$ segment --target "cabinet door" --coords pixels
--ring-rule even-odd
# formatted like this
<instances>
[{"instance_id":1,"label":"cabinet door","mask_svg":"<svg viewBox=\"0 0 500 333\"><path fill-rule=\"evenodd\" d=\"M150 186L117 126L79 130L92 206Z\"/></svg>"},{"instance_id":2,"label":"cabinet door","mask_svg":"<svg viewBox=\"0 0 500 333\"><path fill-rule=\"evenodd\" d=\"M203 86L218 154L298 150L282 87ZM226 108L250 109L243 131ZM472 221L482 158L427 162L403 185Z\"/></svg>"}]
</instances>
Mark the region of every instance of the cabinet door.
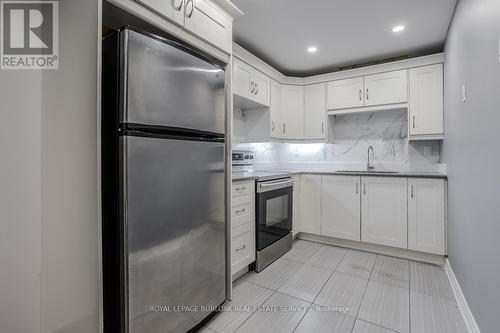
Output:
<instances>
[{"instance_id":1,"label":"cabinet door","mask_svg":"<svg viewBox=\"0 0 500 333\"><path fill-rule=\"evenodd\" d=\"M172 20L174 15L174 4L178 9L176 11L182 10L182 0L178 0L174 2L173 0L135 0L139 3L147 7L153 11L166 18ZM181 2L181 8L178 8ZM183 12L182 15L183 17Z\"/></svg>"},{"instance_id":2,"label":"cabinet door","mask_svg":"<svg viewBox=\"0 0 500 333\"><path fill-rule=\"evenodd\" d=\"M360 225L361 221L360 206L360 186L361 178L356 176L322 176L322 195L321 234L327 236L358 241L360 240Z\"/></svg>"},{"instance_id":3,"label":"cabinet door","mask_svg":"<svg viewBox=\"0 0 500 333\"><path fill-rule=\"evenodd\" d=\"M432 253L441 255L445 255L445 208L444 179L408 179L408 248L413 250Z\"/></svg>"},{"instance_id":4,"label":"cabinet door","mask_svg":"<svg viewBox=\"0 0 500 333\"><path fill-rule=\"evenodd\" d=\"M282 99L281 95L282 93L282 89L281 84L273 80L271 82L270 97L270 101L271 135L272 138L281 138L283 134L283 129L281 112L282 106Z\"/></svg>"},{"instance_id":5,"label":"cabinet door","mask_svg":"<svg viewBox=\"0 0 500 333\"><path fill-rule=\"evenodd\" d=\"M321 175L311 175L303 174L300 178L300 231L303 232L320 235L321 229Z\"/></svg>"},{"instance_id":6,"label":"cabinet door","mask_svg":"<svg viewBox=\"0 0 500 333\"><path fill-rule=\"evenodd\" d=\"M292 229L292 235L295 236L299 231L300 233L300 175L294 175L292 177L294 181L293 203Z\"/></svg>"},{"instance_id":7,"label":"cabinet door","mask_svg":"<svg viewBox=\"0 0 500 333\"><path fill-rule=\"evenodd\" d=\"M304 139L325 139L326 127L325 121L326 111L326 100L325 83L312 85L304 87Z\"/></svg>"},{"instance_id":8,"label":"cabinet door","mask_svg":"<svg viewBox=\"0 0 500 333\"><path fill-rule=\"evenodd\" d=\"M387 104L402 103L407 102L407 92L408 88L407 81L407 70L399 70L390 72L371 75L364 77L365 99L365 106L369 106Z\"/></svg>"},{"instance_id":9,"label":"cabinet door","mask_svg":"<svg viewBox=\"0 0 500 333\"><path fill-rule=\"evenodd\" d=\"M362 206L361 241L401 248L407 248L407 179L399 177L377 177L367 176L362 178L363 187L362 194Z\"/></svg>"},{"instance_id":10,"label":"cabinet door","mask_svg":"<svg viewBox=\"0 0 500 333\"><path fill-rule=\"evenodd\" d=\"M410 69L410 101L409 105L410 121L410 135L436 135L443 134L443 71L442 64L427 66Z\"/></svg>"},{"instance_id":11,"label":"cabinet door","mask_svg":"<svg viewBox=\"0 0 500 333\"><path fill-rule=\"evenodd\" d=\"M283 121L282 127L283 133L283 137L289 139L303 139L304 135L304 90L302 86L284 85L282 87L282 111L281 113Z\"/></svg>"},{"instance_id":12,"label":"cabinet door","mask_svg":"<svg viewBox=\"0 0 500 333\"><path fill-rule=\"evenodd\" d=\"M185 16L184 27L203 39L229 53L232 53L232 22L217 6L208 0L185 0Z\"/></svg>"},{"instance_id":13,"label":"cabinet door","mask_svg":"<svg viewBox=\"0 0 500 333\"><path fill-rule=\"evenodd\" d=\"M364 104L364 100L363 77L356 77L358 78L353 78L328 82L327 85L327 107L329 110L338 109L358 107L362 107Z\"/></svg>"},{"instance_id":14,"label":"cabinet door","mask_svg":"<svg viewBox=\"0 0 500 333\"><path fill-rule=\"evenodd\" d=\"M255 70L254 72L253 79L254 87L253 98L257 102L265 106L270 106L270 78L264 74L260 72Z\"/></svg>"},{"instance_id":15,"label":"cabinet door","mask_svg":"<svg viewBox=\"0 0 500 333\"><path fill-rule=\"evenodd\" d=\"M233 93L246 98L251 98L251 85L253 74L253 68L238 59L235 58L233 64Z\"/></svg>"}]
</instances>

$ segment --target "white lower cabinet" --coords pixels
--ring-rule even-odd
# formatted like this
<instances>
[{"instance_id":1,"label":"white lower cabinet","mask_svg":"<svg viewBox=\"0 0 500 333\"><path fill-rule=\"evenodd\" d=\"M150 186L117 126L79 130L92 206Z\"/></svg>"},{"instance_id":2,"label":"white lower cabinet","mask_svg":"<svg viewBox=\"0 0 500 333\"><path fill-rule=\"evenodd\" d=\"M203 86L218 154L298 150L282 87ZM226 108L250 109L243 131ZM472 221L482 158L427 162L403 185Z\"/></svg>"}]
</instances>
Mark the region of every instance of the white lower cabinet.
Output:
<instances>
[{"instance_id":1,"label":"white lower cabinet","mask_svg":"<svg viewBox=\"0 0 500 333\"><path fill-rule=\"evenodd\" d=\"M322 195L321 234L327 236L358 241L360 240L360 225L361 221L360 200L360 189L361 177L355 176L340 176L335 175L331 176L322 176Z\"/></svg>"},{"instance_id":2,"label":"white lower cabinet","mask_svg":"<svg viewBox=\"0 0 500 333\"><path fill-rule=\"evenodd\" d=\"M397 177L376 177L368 176L362 178L362 208L361 241L400 248L407 248L407 178Z\"/></svg>"},{"instance_id":3,"label":"white lower cabinet","mask_svg":"<svg viewBox=\"0 0 500 333\"><path fill-rule=\"evenodd\" d=\"M294 181L293 202L293 206L292 227L292 235L295 236L300 230L300 175L293 175L292 177Z\"/></svg>"},{"instance_id":4,"label":"white lower cabinet","mask_svg":"<svg viewBox=\"0 0 500 333\"><path fill-rule=\"evenodd\" d=\"M300 176L300 231L313 234L321 234L321 175L315 175L305 174Z\"/></svg>"},{"instance_id":5,"label":"white lower cabinet","mask_svg":"<svg viewBox=\"0 0 500 333\"><path fill-rule=\"evenodd\" d=\"M445 255L445 183L443 179L408 179L408 248L413 250L432 253L440 255Z\"/></svg>"},{"instance_id":6,"label":"white lower cabinet","mask_svg":"<svg viewBox=\"0 0 500 333\"><path fill-rule=\"evenodd\" d=\"M255 261L255 180L249 181L237 181L233 182L232 187L231 220L231 269L232 275Z\"/></svg>"}]
</instances>

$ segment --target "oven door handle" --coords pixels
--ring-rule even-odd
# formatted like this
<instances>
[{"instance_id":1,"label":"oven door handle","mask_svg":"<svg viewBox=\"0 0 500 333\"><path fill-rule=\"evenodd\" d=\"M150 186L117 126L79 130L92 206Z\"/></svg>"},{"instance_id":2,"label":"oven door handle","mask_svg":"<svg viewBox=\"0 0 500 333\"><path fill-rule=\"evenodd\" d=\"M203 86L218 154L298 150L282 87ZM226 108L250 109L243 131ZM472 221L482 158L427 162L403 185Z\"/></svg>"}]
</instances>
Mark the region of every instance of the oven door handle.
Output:
<instances>
[{"instance_id":1,"label":"oven door handle","mask_svg":"<svg viewBox=\"0 0 500 333\"><path fill-rule=\"evenodd\" d=\"M277 189L285 188L286 187L293 186L293 179L288 179L283 181L283 180L275 182L266 182L258 183L257 191L258 193L265 192Z\"/></svg>"}]
</instances>

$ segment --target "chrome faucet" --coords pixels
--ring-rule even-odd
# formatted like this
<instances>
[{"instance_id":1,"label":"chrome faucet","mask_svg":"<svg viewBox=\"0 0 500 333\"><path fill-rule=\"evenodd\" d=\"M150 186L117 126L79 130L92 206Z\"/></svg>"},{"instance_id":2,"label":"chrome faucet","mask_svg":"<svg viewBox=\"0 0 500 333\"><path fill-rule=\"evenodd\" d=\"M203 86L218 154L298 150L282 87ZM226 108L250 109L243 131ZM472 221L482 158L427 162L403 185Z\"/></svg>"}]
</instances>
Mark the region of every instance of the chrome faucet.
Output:
<instances>
[{"instance_id":1,"label":"chrome faucet","mask_svg":"<svg viewBox=\"0 0 500 333\"><path fill-rule=\"evenodd\" d=\"M373 157L374 155L374 149L372 145L371 144L368 148L367 155L367 171L373 170L375 169L373 165L370 162L370 149Z\"/></svg>"}]
</instances>

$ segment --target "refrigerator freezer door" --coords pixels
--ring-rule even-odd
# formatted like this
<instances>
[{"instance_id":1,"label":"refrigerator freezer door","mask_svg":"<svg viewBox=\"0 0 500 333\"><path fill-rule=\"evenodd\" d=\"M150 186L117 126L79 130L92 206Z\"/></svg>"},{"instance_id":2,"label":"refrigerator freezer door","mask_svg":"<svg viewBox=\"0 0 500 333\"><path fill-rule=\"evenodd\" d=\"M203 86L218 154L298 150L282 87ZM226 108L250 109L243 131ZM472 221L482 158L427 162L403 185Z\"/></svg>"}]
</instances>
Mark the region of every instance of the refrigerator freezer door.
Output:
<instances>
[{"instance_id":1,"label":"refrigerator freezer door","mask_svg":"<svg viewBox=\"0 0 500 333\"><path fill-rule=\"evenodd\" d=\"M224 70L204 60L180 46L176 47L165 42L139 33L132 30L124 29L121 33L121 64L122 68L120 122L125 123L134 123L146 125L167 126L193 129L223 134L225 130L225 74Z\"/></svg>"},{"instance_id":2,"label":"refrigerator freezer door","mask_svg":"<svg viewBox=\"0 0 500 333\"><path fill-rule=\"evenodd\" d=\"M127 279L129 332L185 332L197 324L214 309L201 310L200 306L218 306L225 300L225 282L224 143L175 140L130 136L121 136L120 140L122 165L121 171L123 200L122 204L125 233L125 260L128 265L126 272ZM188 311L182 311L180 307L190 307Z\"/></svg>"}]
</instances>

